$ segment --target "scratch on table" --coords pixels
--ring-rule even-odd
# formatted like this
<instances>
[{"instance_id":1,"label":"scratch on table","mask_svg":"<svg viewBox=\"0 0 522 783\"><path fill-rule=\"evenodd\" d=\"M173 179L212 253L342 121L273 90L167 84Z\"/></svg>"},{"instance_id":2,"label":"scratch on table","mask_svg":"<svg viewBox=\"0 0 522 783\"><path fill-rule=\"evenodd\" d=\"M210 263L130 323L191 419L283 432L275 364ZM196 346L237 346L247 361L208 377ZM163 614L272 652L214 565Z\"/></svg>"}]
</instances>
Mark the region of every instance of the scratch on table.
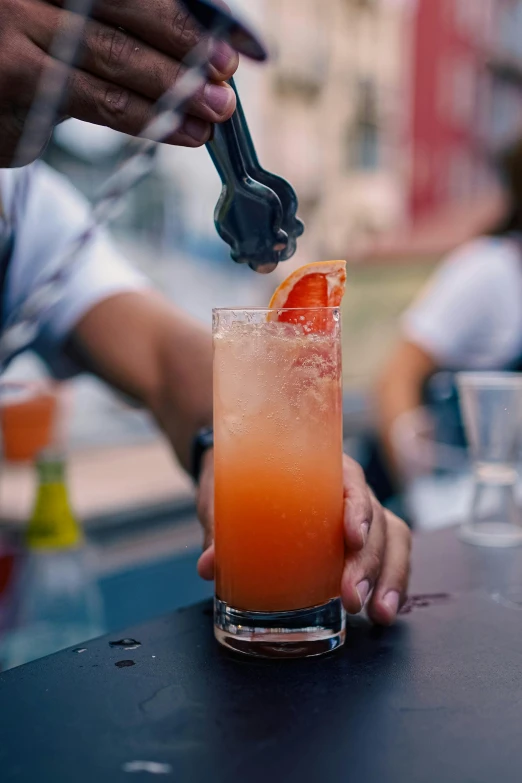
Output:
<instances>
[{"instance_id":1,"label":"scratch on table","mask_svg":"<svg viewBox=\"0 0 522 783\"><path fill-rule=\"evenodd\" d=\"M434 593L432 594L419 594L410 596L400 611L399 614L409 614L415 609L423 608L442 603L444 603L451 599L451 595L447 593Z\"/></svg>"}]
</instances>

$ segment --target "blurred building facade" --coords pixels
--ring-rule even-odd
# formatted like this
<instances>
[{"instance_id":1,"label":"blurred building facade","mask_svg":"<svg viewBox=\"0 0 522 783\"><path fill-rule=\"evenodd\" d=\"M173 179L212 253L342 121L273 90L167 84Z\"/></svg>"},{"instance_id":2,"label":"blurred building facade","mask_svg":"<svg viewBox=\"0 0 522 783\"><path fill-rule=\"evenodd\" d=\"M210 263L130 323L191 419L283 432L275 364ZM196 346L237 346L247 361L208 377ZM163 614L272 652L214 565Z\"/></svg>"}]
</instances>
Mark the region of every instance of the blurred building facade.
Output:
<instances>
[{"instance_id":1,"label":"blurred building facade","mask_svg":"<svg viewBox=\"0 0 522 783\"><path fill-rule=\"evenodd\" d=\"M258 133L264 158L270 167L287 177L296 188L300 199L300 211L308 229L301 243L299 261L350 253L376 235L395 226L405 218L408 198L408 160L404 137L407 132L408 54L410 39L412 3L407 0L329 0L328 5L316 0L265 0L260 24L277 51L273 63L258 77L263 83L256 96L261 95L265 107L258 119Z\"/></svg>"},{"instance_id":2,"label":"blurred building facade","mask_svg":"<svg viewBox=\"0 0 522 783\"><path fill-rule=\"evenodd\" d=\"M243 67L245 102L255 119L255 134L267 165L286 176L296 188L307 230L301 241L298 261L341 255L354 256L376 245L374 240L389 236L402 237L401 247L433 247L435 253L462 240L497 218L500 198L494 159L497 152L516 138L522 130L522 0L329 0L327 5L318 0L253 0L239 4L246 10L256 6L255 22L273 44L275 56L265 69ZM423 233L416 245L409 240L418 227Z\"/></svg>"},{"instance_id":3,"label":"blurred building facade","mask_svg":"<svg viewBox=\"0 0 522 783\"><path fill-rule=\"evenodd\" d=\"M512 141L522 133L522 0L496 0L495 11L495 22L493 31L492 51L489 62L493 81L493 91L491 111L490 137L493 148L497 149Z\"/></svg>"},{"instance_id":4,"label":"blurred building facade","mask_svg":"<svg viewBox=\"0 0 522 783\"><path fill-rule=\"evenodd\" d=\"M410 215L415 221L455 203L472 202L491 191L494 186L493 156L515 137L522 127L522 104L520 91L512 79L506 77L506 64L522 61L522 2L516 0L417 0L414 16L411 94L411 163Z\"/></svg>"}]
</instances>

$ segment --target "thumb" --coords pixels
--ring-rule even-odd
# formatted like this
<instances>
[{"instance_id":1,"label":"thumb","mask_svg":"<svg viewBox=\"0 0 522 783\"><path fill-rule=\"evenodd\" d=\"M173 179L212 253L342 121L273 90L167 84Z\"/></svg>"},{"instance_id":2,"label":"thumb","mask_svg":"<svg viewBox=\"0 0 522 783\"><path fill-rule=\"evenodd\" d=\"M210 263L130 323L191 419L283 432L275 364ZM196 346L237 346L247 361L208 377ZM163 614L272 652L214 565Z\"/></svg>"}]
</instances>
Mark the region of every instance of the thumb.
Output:
<instances>
[{"instance_id":1,"label":"thumb","mask_svg":"<svg viewBox=\"0 0 522 783\"><path fill-rule=\"evenodd\" d=\"M197 568L199 576L204 579L210 581L214 579L215 552L213 543L207 547L198 560Z\"/></svg>"}]
</instances>

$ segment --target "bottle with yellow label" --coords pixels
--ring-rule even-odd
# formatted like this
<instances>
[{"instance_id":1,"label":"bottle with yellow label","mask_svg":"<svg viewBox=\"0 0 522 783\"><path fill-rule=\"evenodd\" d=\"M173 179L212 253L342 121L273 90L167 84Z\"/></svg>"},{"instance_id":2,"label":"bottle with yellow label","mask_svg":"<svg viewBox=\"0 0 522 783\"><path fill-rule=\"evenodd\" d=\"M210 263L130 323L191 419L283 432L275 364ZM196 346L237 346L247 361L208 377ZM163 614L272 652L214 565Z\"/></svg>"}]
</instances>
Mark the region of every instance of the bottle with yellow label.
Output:
<instances>
[{"instance_id":1,"label":"bottle with yellow label","mask_svg":"<svg viewBox=\"0 0 522 783\"><path fill-rule=\"evenodd\" d=\"M83 542L83 533L72 511L66 482L65 467L65 462L61 454L50 452L44 452L37 461L38 485L36 498L27 533L27 542L30 548L35 550L54 549L69 549L81 546Z\"/></svg>"},{"instance_id":2,"label":"bottle with yellow label","mask_svg":"<svg viewBox=\"0 0 522 783\"><path fill-rule=\"evenodd\" d=\"M65 460L59 452L46 451L37 460L38 485L34 507L29 523L26 537L28 549L26 560L20 572L18 583L15 627L4 639L0 651L1 668L10 668L70 646L77 645L104 632L103 604L101 594L93 572L91 555L85 544L82 530L72 511L66 483Z\"/></svg>"}]
</instances>

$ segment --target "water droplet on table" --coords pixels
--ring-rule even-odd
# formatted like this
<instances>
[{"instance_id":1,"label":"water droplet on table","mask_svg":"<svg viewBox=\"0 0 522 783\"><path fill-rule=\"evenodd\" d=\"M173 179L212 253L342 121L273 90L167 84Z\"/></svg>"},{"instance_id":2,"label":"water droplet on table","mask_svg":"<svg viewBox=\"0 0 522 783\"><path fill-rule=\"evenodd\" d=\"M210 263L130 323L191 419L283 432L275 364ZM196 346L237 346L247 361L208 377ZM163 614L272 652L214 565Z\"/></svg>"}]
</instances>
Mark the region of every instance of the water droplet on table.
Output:
<instances>
[{"instance_id":1,"label":"water droplet on table","mask_svg":"<svg viewBox=\"0 0 522 783\"><path fill-rule=\"evenodd\" d=\"M122 648L126 650L131 650L136 649L141 646L141 642L134 639L128 638L115 641L109 641L109 646L112 648Z\"/></svg>"}]
</instances>

